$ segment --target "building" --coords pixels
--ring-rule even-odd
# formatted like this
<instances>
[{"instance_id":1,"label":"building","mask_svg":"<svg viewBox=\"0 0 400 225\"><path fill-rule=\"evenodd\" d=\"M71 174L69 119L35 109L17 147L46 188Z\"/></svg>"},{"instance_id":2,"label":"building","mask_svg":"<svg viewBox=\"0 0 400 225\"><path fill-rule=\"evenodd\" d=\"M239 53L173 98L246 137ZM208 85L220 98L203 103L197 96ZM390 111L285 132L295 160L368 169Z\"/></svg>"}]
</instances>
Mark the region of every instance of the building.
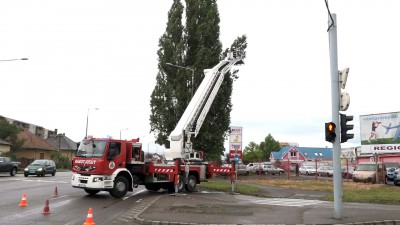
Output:
<instances>
[{"instance_id":1,"label":"building","mask_svg":"<svg viewBox=\"0 0 400 225\"><path fill-rule=\"evenodd\" d=\"M62 134L57 134L57 136L52 137L48 138L45 140L46 142L54 147L60 152L62 156L69 157L67 158L72 159L75 155L75 154L77 147L77 143L66 137L64 133Z\"/></svg>"},{"instance_id":2,"label":"building","mask_svg":"<svg viewBox=\"0 0 400 225\"><path fill-rule=\"evenodd\" d=\"M0 140L0 156L5 153L9 152L11 147L11 144L1 139Z\"/></svg>"},{"instance_id":3,"label":"building","mask_svg":"<svg viewBox=\"0 0 400 225\"><path fill-rule=\"evenodd\" d=\"M290 170L291 171L295 171L296 165L299 167L306 164L317 165L318 168L321 165L332 165L332 160L333 156L332 152L332 148L323 148L303 147L291 146L282 147L278 152L272 152L270 156L270 160L273 165L278 166L282 168L286 171Z\"/></svg>"},{"instance_id":4,"label":"building","mask_svg":"<svg viewBox=\"0 0 400 225\"><path fill-rule=\"evenodd\" d=\"M22 147L23 148L15 153L16 157L21 163L21 167L25 167L31 162L37 159L51 159L51 153L58 150L57 148L51 145L44 140L40 138L28 131L21 131L18 135L18 139L23 140L24 140Z\"/></svg>"},{"instance_id":5,"label":"building","mask_svg":"<svg viewBox=\"0 0 400 225\"><path fill-rule=\"evenodd\" d=\"M13 124L22 129L30 132L36 136L44 140L45 139L56 136L57 134L57 129L54 130L54 131L47 129L44 128L40 126L28 123L10 118L6 117L0 115L0 120L6 120L11 124Z\"/></svg>"}]
</instances>

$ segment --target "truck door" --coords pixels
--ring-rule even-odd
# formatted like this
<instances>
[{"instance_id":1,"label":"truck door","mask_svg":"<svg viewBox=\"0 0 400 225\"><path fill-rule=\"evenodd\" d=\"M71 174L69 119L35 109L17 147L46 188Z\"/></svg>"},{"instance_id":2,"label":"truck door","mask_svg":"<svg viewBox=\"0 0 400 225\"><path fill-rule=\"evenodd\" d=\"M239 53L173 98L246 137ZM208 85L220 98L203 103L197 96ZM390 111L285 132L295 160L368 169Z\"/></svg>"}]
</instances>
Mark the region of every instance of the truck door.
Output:
<instances>
[{"instance_id":1,"label":"truck door","mask_svg":"<svg viewBox=\"0 0 400 225\"><path fill-rule=\"evenodd\" d=\"M107 154L106 161L104 164L104 172L107 174L111 174L118 168L124 165L121 152L121 143L119 142L110 142L108 148Z\"/></svg>"}]
</instances>

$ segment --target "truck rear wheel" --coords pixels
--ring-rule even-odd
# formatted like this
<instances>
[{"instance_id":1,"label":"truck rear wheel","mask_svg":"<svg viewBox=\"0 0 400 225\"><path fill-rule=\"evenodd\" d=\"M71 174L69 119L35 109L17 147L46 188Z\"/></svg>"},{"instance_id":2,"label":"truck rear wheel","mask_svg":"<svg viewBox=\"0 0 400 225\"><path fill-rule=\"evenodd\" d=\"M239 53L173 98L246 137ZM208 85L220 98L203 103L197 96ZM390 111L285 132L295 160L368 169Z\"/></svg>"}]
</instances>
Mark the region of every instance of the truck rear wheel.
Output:
<instances>
[{"instance_id":1,"label":"truck rear wheel","mask_svg":"<svg viewBox=\"0 0 400 225\"><path fill-rule=\"evenodd\" d=\"M129 184L128 179L122 176L117 176L114 181L114 188L109 191L110 195L116 198L120 198L124 196L125 196L128 191Z\"/></svg>"},{"instance_id":2,"label":"truck rear wheel","mask_svg":"<svg viewBox=\"0 0 400 225\"><path fill-rule=\"evenodd\" d=\"M189 175L188 179L188 183L185 186L186 191L191 192L193 192L194 191L196 187L197 181L196 177L193 175Z\"/></svg>"}]
</instances>

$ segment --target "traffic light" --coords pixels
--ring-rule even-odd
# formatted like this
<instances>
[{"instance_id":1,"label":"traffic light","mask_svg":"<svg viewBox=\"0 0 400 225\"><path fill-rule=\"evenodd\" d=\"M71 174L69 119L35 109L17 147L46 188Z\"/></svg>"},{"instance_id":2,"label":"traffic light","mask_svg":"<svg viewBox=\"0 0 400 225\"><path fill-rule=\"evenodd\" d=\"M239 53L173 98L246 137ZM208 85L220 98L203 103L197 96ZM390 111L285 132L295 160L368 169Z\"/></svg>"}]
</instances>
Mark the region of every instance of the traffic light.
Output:
<instances>
[{"instance_id":1,"label":"traffic light","mask_svg":"<svg viewBox=\"0 0 400 225\"><path fill-rule=\"evenodd\" d=\"M350 104L350 95L346 92L340 92L340 107L339 111L346 111L348 108ZM345 89L346 84L348 75L349 73L349 68L345 68L344 70L339 71L339 85L341 89Z\"/></svg>"},{"instance_id":2,"label":"traffic light","mask_svg":"<svg viewBox=\"0 0 400 225\"><path fill-rule=\"evenodd\" d=\"M348 134L347 132L353 129L354 125L352 124L348 124L346 123L353 120L353 116L348 116L345 114L340 114L340 120L341 136L341 140L340 138L341 143L347 142L348 139L350 139L354 138L354 134Z\"/></svg>"},{"instance_id":3,"label":"traffic light","mask_svg":"<svg viewBox=\"0 0 400 225\"><path fill-rule=\"evenodd\" d=\"M335 129L336 127L335 123L331 122L327 123L325 123L325 140L332 143L335 141L336 136Z\"/></svg>"}]
</instances>

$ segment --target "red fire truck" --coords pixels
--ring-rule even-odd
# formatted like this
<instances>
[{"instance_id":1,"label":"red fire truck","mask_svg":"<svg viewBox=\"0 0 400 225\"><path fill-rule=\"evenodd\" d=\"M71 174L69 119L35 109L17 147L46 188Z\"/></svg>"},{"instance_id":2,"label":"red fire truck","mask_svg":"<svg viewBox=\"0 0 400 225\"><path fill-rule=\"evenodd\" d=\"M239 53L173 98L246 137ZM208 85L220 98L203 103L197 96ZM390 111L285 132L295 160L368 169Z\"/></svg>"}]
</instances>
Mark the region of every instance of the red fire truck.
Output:
<instances>
[{"instance_id":1,"label":"red fire truck","mask_svg":"<svg viewBox=\"0 0 400 225\"><path fill-rule=\"evenodd\" d=\"M195 190L197 184L213 177L215 173L230 174L233 181L235 172L233 166L229 168L217 168L213 163L204 161L202 152L192 150L191 136L196 137L224 78L226 73L232 70L233 66L243 64L242 58L239 52L228 52L227 57L213 68L204 71L205 75L203 80L182 116L173 132L169 136L169 140L165 152L166 162L158 163L145 161L142 146L138 139L126 140L120 140L105 138L87 138L80 142L75 156L72 161L72 172L71 185L76 188L82 188L90 195L94 195L101 191L107 191L114 197L119 198L140 185L144 185L148 190L155 191L165 189L171 192L191 191Z\"/></svg>"}]
</instances>

